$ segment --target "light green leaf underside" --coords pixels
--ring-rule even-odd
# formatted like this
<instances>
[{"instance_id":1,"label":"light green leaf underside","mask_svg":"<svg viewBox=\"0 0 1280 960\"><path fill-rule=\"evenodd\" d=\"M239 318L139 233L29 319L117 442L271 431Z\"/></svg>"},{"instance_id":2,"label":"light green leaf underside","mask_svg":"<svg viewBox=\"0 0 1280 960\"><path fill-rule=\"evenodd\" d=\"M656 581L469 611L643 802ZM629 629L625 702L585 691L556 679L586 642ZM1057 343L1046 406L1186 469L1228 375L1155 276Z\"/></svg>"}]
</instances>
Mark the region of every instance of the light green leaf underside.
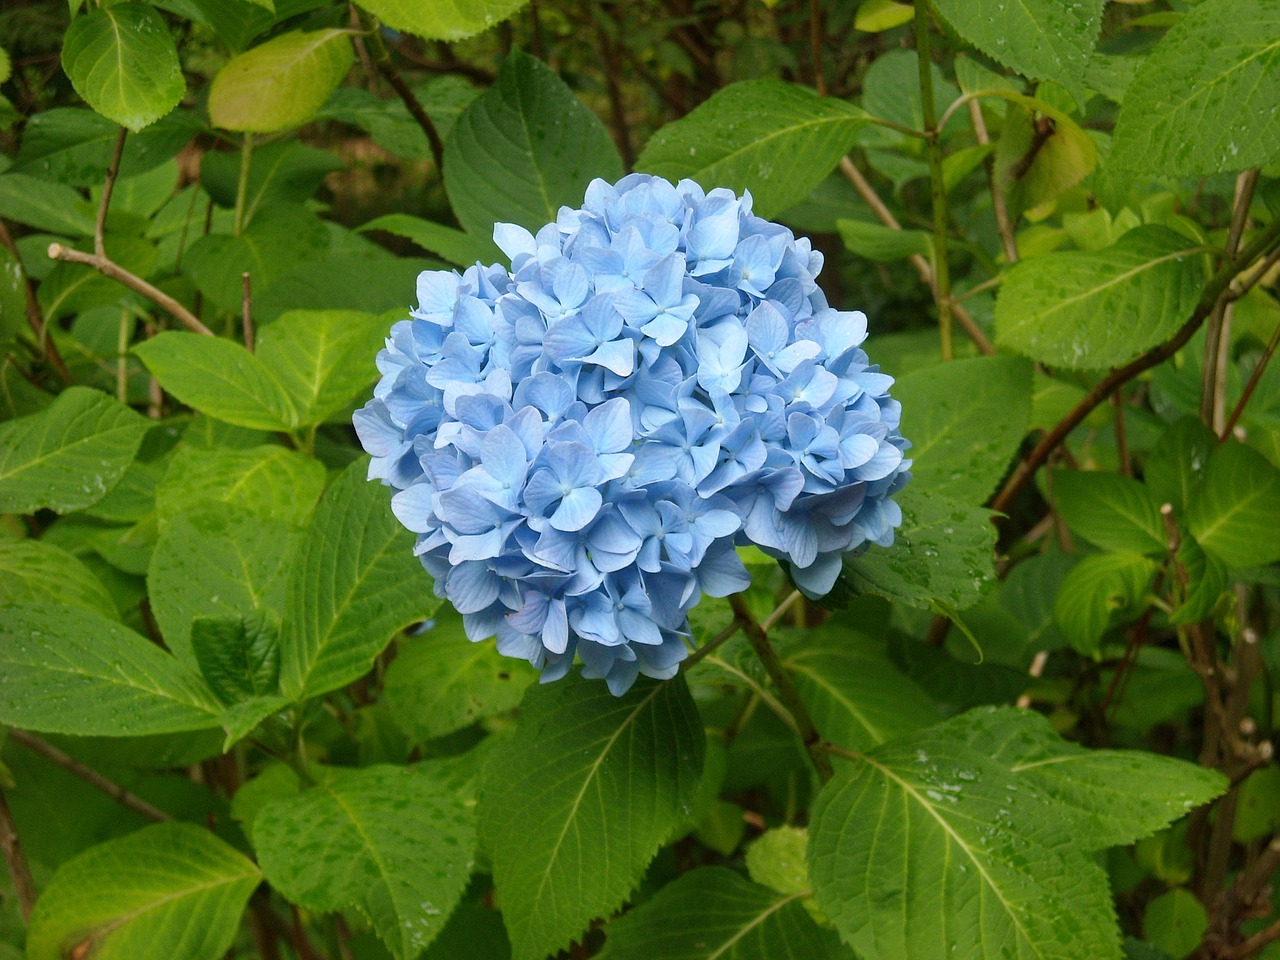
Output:
<instances>
[{"instance_id":1,"label":"light green leaf underside","mask_svg":"<svg viewBox=\"0 0 1280 960\"><path fill-rule=\"evenodd\" d=\"M253 863L205 829L184 823L161 823L92 847L62 865L44 890L32 914L27 941L27 960L62 960L69 955L89 955L98 960L216 960L227 952L238 931L241 912L261 877Z\"/></svg>"},{"instance_id":2,"label":"light green leaf underside","mask_svg":"<svg viewBox=\"0 0 1280 960\"><path fill-rule=\"evenodd\" d=\"M35 731L81 735L132 736L214 728L219 707L200 679L184 669L170 654L121 624L91 612L70 607L58 608L55 616L47 605L13 604L0 609L0 675L4 675L7 692L0 699L0 722Z\"/></svg>"},{"instance_id":3,"label":"light green leaf underside","mask_svg":"<svg viewBox=\"0 0 1280 960\"><path fill-rule=\"evenodd\" d=\"M718 92L686 116L663 127L650 138L635 167L673 181L689 177L707 189L726 186L739 193L750 190L756 215L774 217L803 200L832 170L853 145L858 132L867 121L864 111L838 99L821 98L808 88L771 79L740 81Z\"/></svg>"},{"instance_id":4,"label":"light green leaf underside","mask_svg":"<svg viewBox=\"0 0 1280 960\"><path fill-rule=\"evenodd\" d=\"M413 536L400 525L391 512L387 489L365 479L368 460L363 458L354 462L334 481L316 511L298 555L287 590L281 637L281 687L290 697L316 696L342 686L365 673L396 631L419 619L428 619L440 603L432 594L431 581L413 553Z\"/></svg>"},{"instance_id":5,"label":"light green leaf underside","mask_svg":"<svg viewBox=\"0 0 1280 960\"><path fill-rule=\"evenodd\" d=\"M446 779L433 776L434 766L428 763L410 767L378 765L353 771L326 770L316 788L269 802L253 821L253 840L266 877L285 897L309 909L326 912L354 908L369 919L397 960L412 960L436 937L464 890L472 871L475 842L474 812Z\"/></svg>"},{"instance_id":6,"label":"light green leaf underside","mask_svg":"<svg viewBox=\"0 0 1280 960\"><path fill-rule=\"evenodd\" d=\"M0 513L30 513L42 507L64 512L85 508L102 499L123 476L150 424L137 413L102 392L84 387L69 387L44 411L0 425Z\"/></svg>"},{"instance_id":7,"label":"light green leaf underside","mask_svg":"<svg viewBox=\"0 0 1280 960\"><path fill-rule=\"evenodd\" d=\"M550 685L529 688L514 735L496 747L483 774L479 810L482 835L492 856L494 877L516 960L539 960L579 936L593 918L613 912L636 886L658 848L686 818L700 779L705 742L703 726L682 677L662 683L641 679L623 697L614 697L602 682L571 676Z\"/></svg>"},{"instance_id":8,"label":"light green leaf underside","mask_svg":"<svg viewBox=\"0 0 1280 960\"><path fill-rule=\"evenodd\" d=\"M347 30L327 29L312 32L292 31L280 35L232 59L214 76L209 95L209 114L215 125L232 130L259 133L269 133L301 125L311 118L343 79L354 60Z\"/></svg>"}]
</instances>

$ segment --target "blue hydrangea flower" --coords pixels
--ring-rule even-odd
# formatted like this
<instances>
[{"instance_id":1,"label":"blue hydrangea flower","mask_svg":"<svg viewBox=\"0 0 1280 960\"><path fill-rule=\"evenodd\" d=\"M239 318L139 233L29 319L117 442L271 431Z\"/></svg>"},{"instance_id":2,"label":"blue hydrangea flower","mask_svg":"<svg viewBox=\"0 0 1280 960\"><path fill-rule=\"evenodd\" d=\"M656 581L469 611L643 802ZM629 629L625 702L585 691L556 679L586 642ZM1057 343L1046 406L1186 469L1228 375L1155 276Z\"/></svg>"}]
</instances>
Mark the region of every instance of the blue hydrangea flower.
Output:
<instances>
[{"instance_id":1,"label":"blue hydrangea flower","mask_svg":"<svg viewBox=\"0 0 1280 960\"><path fill-rule=\"evenodd\" d=\"M464 272L428 271L418 277L418 308L394 327L377 363L382 375L372 400L354 416L356 429L372 460L370 475L395 489L391 508L417 539L416 553L435 580L435 590L461 613L470 639L496 638L499 651L540 667L544 681L564 676L577 656L585 676L603 678L618 696L640 675L668 679L688 653L688 614L704 594L720 598L749 586L735 547L750 544L785 562L796 585L811 598L830 591L845 555L870 543L890 545L902 515L891 498L911 477L891 384L860 348L867 332L864 314L831 309L816 282L823 256L784 227L751 215L751 196L632 174L615 185L594 181L580 210L565 208L535 235L512 224L497 225L494 239L511 260L511 267L475 265Z\"/></svg>"}]
</instances>

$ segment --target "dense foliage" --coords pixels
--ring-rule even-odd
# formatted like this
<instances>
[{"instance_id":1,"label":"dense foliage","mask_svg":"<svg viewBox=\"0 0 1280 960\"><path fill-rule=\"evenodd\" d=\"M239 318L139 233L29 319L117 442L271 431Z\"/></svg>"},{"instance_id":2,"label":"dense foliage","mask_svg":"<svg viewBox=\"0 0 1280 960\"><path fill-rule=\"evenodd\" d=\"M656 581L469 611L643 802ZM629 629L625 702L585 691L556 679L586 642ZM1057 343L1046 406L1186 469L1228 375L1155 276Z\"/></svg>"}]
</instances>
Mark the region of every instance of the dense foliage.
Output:
<instances>
[{"instance_id":1,"label":"dense foliage","mask_svg":"<svg viewBox=\"0 0 1280 960\"><path fill-rule=\"evenodd\" d=\"M463 2L288 0L15 0L0 12L0 727L0 958L583 958L1209 960L1280 956L1280 772L1272 748L1280 659L1280 311L1280 0L811 0L471 0ZM757 456L801 464L806 496L881 482L882 523L842 542L760 511L776 490L735 488ZM733 206L732 221L670 239L678 211L654 185L634 241L604 229L628 171L690 182L684 203ZM842 385L748 457L761 428L715 434L705 419L780 409L821 372ZM577 269L614 298L633 335L588 303ZM554 430L504 405L508 388L549 418L579 404ZM739 295L738 320L704 330L708 302ZM600 578L589 602L550 588L559 575ZM578 228L602 239L576 262L564 237ZM630 484L642 467L661 485L639 500ZM691 382L696 411L661 383Z\"/></svg>"}]
</instances>

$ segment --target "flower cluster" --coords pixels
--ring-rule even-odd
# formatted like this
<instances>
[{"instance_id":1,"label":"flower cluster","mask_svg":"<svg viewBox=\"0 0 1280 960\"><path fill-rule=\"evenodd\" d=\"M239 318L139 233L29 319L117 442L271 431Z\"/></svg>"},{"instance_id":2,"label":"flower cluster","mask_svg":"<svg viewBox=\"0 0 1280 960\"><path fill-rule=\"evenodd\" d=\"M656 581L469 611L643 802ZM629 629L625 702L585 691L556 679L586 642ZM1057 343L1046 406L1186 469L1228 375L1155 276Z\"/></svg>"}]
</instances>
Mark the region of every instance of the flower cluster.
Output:
<instances>
[{"instance_id":1,"label":"flower cluster","mask_svg":"<svg viewBox=\"0 0 1280 960\"><path fill-rule=\"evenodd\" d=\"M890 496L910 478L890 378L867 363L865 315L831 309L816 282L823 257L784 227L751 215L751 197L633 174L614 185L593 181L581 209L564 209L536 235L510 224L497 225L494 240L512 260L510 272L498 266L421 273L414 319L397 323L377 361L383 379L354 421L364 447L374 456L369 474L396 489L392 510L417 539L416 552L475 640L496 636L499 651L539 666L544 681L564 676L577 654L587 677L603 677L616 695L628 690L638 673L668 679L687 654L688 613L703 594L720 597L744 589L750 582L734 546L750 544L787 563L795 583L810 597L830 591L846 553L870 542L889 545L902 516Z\"/></svg>"}]
</instances>

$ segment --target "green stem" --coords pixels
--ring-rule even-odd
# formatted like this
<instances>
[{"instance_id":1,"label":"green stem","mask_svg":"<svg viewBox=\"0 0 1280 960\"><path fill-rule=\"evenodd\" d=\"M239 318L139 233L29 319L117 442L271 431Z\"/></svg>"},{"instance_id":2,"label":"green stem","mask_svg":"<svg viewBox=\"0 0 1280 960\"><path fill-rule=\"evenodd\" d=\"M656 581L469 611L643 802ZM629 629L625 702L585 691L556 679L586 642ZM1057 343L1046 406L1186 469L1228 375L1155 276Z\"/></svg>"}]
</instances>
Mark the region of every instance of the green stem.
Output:
<instances>
[{"instance_id":1,"label":"green stem","mask_svg":"<svg viewBox=\"0 0 1280 960\"><path fill-rule=\"evenodd\" d=\"M252 133L245 133L242 148L241 163L239 173L234 211L233 233L237 236L241 235L244 225L245 211L253 145Z\"/></svg>"},{"instance_id":2,"label":"green stem","mask_svg":"<svg viewBox=\"0 0 1280 960\"><path fill-rule=\"evenodd\" d=\"M779 697L794 720L797 731L821 780L824 784L831 779L834 773L825 744L778 654L769 641L767 633L751 612L743 593L728 597L736 619L743 629L755 652L776 687Z\"/></svg>"},{"instance_id":3,"label":"green stem","mask_svg":"<svg viewBox=\"0 0 1280 960\"><path fill-rule=\"evenodd\" d=\"M934 262L932 290L938 313L942 360L952 360L953 352L950 279L947 243L947 208L940 139L934 96L930 57L929 8L928 0L916 0L914 16L919 77L930 179L933 218Z\"/></svg>"}]
</instances>

